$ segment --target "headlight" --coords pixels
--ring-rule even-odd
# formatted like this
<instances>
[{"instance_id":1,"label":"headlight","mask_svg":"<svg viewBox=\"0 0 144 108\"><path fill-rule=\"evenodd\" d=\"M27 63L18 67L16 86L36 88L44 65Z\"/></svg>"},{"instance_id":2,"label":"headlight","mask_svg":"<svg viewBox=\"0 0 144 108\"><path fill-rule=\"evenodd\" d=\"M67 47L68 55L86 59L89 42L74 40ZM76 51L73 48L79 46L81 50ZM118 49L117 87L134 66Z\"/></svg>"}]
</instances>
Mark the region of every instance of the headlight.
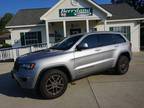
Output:
<instances>
[{"instance_id":1,"label":"headlight","mask_svg":"<svg viewBox=\"0 0 144 108\"><path fill-rule=\"evenodd\" d=\"M28 63L26 64L20 64L20 67L26 69L34 69L35 65L34 63Z\"/></svg>"}]
</instances>

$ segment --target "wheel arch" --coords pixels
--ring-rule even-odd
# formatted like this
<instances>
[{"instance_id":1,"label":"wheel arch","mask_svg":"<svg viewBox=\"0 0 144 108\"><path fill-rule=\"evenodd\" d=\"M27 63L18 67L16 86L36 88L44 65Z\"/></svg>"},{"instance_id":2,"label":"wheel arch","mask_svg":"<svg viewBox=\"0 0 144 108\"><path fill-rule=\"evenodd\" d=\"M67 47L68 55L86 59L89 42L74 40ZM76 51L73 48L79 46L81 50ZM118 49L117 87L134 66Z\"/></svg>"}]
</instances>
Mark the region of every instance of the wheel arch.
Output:
<instances>
[{"instance_id":1,"label":"wheel arch","mask_svg":"<svg viewBox=\"0 0 144 108\"><path fill-rule=\"evenodd\" d=\"M71 82L72 80L73 79L71 74L68 68L64 65L61 65L59 66L47 67L41 70L38 76L35 86L35 88L37 88L43 75L49 70L56 69L63 71L66 75L68 79L68 82Z\"/></svg>"},{"instance_id":2,"label":"wheel arch","mask_svg":"<svg viewBox=\"0 0 144 108\"><path fill-rule=\"evenodd\" d=\"M131 61L131 56L129 52L125 51L126 52L123 52L118 55L113 67L115 67L116 66L118 61L121 56L125 56L128 57L129 61Z\"/></svg>"},{"instance_id":3,"label":"wheel arch","mask_svg":"<svg viewBox=\"0 0 144 108\"><path fill-rule=\"evenodd\" d=\"M129 61L131 61L131 56L129 52L123 52L119 54L117 61L118 61L118 60L121 56L125 56L128 57Z\"/></svg>"}]
</instances>

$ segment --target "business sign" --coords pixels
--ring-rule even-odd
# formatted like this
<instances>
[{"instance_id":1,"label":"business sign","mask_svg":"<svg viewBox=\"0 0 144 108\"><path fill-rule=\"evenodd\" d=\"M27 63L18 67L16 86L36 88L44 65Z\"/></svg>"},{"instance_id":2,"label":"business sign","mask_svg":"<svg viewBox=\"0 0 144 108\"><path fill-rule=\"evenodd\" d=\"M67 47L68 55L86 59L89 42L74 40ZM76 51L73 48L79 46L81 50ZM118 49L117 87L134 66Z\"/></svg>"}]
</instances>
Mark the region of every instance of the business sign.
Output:
<instances>
[{"instance_id":1,"label":"business sign","mask_svg":"<svg viewBox=\"0 0 144 108\"><path fill-rule=\"evenodd\" d=\"M62 17L68 17L81 16L92 16L93 14L93 9L91 8L71 8L67 9L59 9L59 16Z\"/></svg>"}]
</instances>

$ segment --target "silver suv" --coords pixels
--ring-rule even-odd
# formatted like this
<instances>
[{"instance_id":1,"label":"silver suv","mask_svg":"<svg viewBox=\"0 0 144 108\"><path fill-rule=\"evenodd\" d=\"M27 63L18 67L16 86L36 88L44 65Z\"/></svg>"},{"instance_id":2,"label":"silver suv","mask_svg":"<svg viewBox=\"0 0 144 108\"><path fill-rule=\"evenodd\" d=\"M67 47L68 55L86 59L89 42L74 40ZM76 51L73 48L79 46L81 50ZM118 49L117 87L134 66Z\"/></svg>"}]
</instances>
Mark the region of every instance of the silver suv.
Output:
<instances>
[{"instance_id":1,"label":"silver suv","mask_svg":"<svg viewBox=\"0 0 144 108\"><path fill-rule=\"evenodd\" d=\"M109 69L113 69L114 74L124 74L128 71L130 60L131 62L131 45L129 41L121 34L120 33L108 32L98 32L94 33L79 34L71 36L70 36L58 44L48 49L24 55L18 58L17 59L15 63L14 67L12 71L12 76L18 83L22 88L35 89L39 93L45 98L50 99L58 97L62 95L65 91L69 82L82 78L100 71L108 70Z\"/></svg>"}]
</instances>

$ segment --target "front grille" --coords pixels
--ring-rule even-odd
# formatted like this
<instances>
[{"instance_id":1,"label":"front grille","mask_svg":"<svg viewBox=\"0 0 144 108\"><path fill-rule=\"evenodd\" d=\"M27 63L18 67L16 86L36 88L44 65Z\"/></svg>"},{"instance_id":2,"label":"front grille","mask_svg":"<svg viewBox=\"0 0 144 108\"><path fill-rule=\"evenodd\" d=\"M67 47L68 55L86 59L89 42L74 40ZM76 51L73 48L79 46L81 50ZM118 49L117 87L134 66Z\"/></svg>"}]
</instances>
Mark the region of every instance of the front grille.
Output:
<instances>
[{"instance_id":1,"label":"front grille","mask_svg":"<svg viewBox=\"0 0 144 108\"><path fill-rule=\"evenodd\" d=\"M14 65L14 70L18 71L19 69L19 65L20 67L19 63L15 62Z\"/></svg>"}]
</instances>

